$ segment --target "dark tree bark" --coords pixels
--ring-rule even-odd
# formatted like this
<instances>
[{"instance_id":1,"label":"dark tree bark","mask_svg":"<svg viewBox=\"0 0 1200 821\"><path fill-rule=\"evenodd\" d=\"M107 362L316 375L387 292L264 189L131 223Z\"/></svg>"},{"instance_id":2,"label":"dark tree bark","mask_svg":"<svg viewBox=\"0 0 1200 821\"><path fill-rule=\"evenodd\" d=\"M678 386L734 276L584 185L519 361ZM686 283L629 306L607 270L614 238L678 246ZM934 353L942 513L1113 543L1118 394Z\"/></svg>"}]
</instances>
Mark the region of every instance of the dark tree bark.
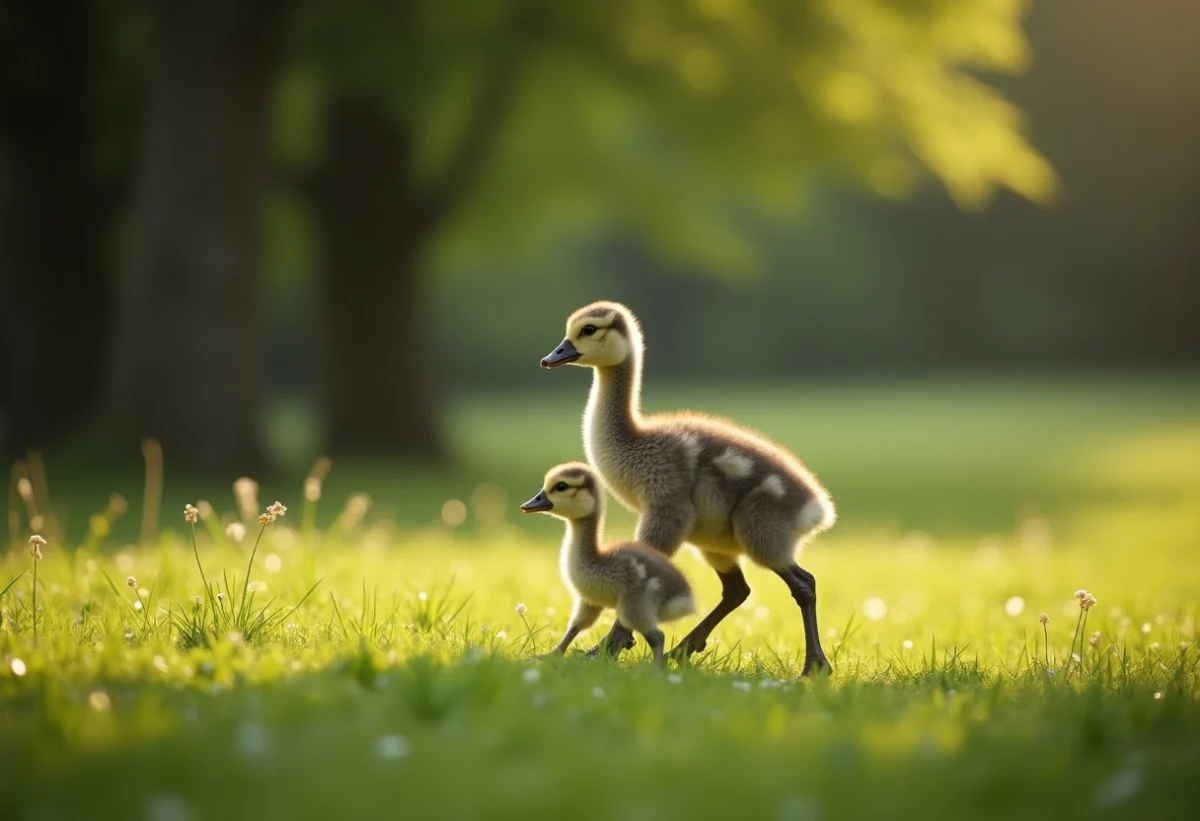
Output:
<instances>
[{"instance_id":1,"label":"dark tree bark","mask_svg":"<svg viewBox=\"0 0 1200 821\"><path fill-rule=\"evenodd\" d=\"M426 349L425 299L422 257L432 235L470 191L488 159L507 112L513 86L509 63L502 61L486 75L473 113L441 177L424 189L415 182L405 127L371 100L336 95L327 109L325 157L310 189L321 237L319 285L322 316L322 391L326 448L333 453L386 454L437 462L446 456L430 374L435 360Z\"/></svg>"},{"instance_id":2,"label":"dark tree bark","mask_svg":"<svg viewBox=\"0 0 1200 821\"><path fill-rule=\"evenodd\" d=\"M256 270L259 263L260 208L265 184L268 110L284 22L291 5L285 0L158 0L153 7L153 48L148 106L134 205L135 220L130 269L119 291L119 317L111 376L111 394L115 410L136 435L160 438L167 459L212 472L254 471L263 465L258 422L261 374Z\"/></svg>"},{"instance_id":3,"label":"dark tree bark","mask_svg":"<svg viewBox=\"0 0 1200 821\"><path fill-rule=\"evenodd\" d=\"M0 398L4 423L0 446L10 456L48 445L70 431L89 415L98 400L109 321L108 239L116 198L91 157L98 130L95 114L96 9L92 3L73 4L69 12L58 4L4 0L0 5L0 161L5 183L0 199L0 329Z\"/></svg>"},{"instance_id":4,"label":"dark tree bark","mask_svg":"<svg viewBox=\"0 0 1200 821\"><path fill-rule=\"evenodd\" d=\"M322 324L321 389L326 449L335 454L389 453L437 461L445 455L429 378L429 360L423 333L423 286L418 259L433 215L414 202L408 180L408 157L403 132L390 118L365 101L339 98L331 102L327 117L325 159L313 182L313 206L321 232L319 291Z\"/></svg>"}]
</instances>

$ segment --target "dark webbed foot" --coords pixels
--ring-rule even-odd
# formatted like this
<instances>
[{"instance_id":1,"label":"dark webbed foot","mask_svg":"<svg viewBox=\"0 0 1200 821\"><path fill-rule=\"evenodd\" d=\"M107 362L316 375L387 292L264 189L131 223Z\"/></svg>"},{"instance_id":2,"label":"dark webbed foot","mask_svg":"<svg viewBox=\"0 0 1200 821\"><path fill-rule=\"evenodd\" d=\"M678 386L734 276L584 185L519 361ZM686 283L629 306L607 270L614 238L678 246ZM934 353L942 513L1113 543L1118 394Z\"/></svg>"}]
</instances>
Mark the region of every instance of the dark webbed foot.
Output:
<instances>
[{"instance_id":1,"label":"dark webbed foot","mask_svg":"<svg viewBox=\"0 0 1200 821\"><path fill-rule=\"evenodd\" d=\"M818 656L814 656L806 657L801 673L802 677L811 677L815 675L822 676L828 676L832 674L832 667L828 660L822 655Z\"/></svg>"},{"instance_id":2,"label":"dark webbed foot","mask_svg":"<svg viewBox=\"0 0 1200 821\"><path fill-rule=\"evenodd\" d=\"M587 651L586 656L591 657L596 657L603 651L607 656L615 658L623 651L633 648L636 642L631 631L618 622L614 624L608 635L596 646Z\"/></svg>"},{"instance_id":3,"label":"dark webbed foot","mask_svg":"<svg viewBox=\"0 0 1200 821\"><path fill-rule=\"evenodd\" d=\"M678 661L686 661L692 654L703 652L706 647L706 640L701 637L690 635L690 634L683 639L667 654L669 658Z\"/></svg>"}]
</instances>

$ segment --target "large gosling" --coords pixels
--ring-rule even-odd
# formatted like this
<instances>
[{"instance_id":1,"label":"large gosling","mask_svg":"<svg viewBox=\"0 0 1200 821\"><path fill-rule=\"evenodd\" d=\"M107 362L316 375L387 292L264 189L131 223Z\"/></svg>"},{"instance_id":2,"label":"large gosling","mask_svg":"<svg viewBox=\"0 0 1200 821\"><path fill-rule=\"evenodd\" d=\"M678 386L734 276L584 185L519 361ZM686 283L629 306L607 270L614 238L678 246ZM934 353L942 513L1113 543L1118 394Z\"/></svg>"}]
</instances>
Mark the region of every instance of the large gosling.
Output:
<instances>
[{"instance_id":1,"label":"large gosling","mask_svg":"<svg viewBox=\"0 0 1200 821\"><path fill-rule=\"evenodd\" d=\"M741 554L778 574L788 586L802 613L806 643L803 675L830 668L820 644L816 611L816 580L795 562L798 545L835 522L835 510L828 494L811 473L789 452L757 433L726 420L688 412L644 416L641 411L643 341L637 320L627 307L613 302L596 302L574 312L567 321L565 339L540 362L546 369L568 364L594 368L594 380L582 423L586 456L610 491L626 506L640 514L635 539L671 557L685 541L695 545L722 581L722 600L671 653L685 656L703 650L714 627L748 597L750 590L738 561ZM618 622L604 642L613 654L633 645L632 635Z\"/></svg>"},{"instance_id":2,"label":"large gosling","mask_svg":"<svg viewBox=\"0 0 1200 821\"><path fill-rule=\"evenodd\" d=\"M605 608L614 608L620 622L642 634L652 649L656 664L664 664L664 635L657 625L694 612L694 601L688 581L662 554L637 543L619 543L600 549L603 520L603 495L592 469L582 463L568 463L550 470L539 493L520 507L525 513L546 512L565 520L567 528L561 551L560 564L563 581L575 592L575 604L568 628L553 652L563 654L579 633L593 625Z\"/></svg>"}]
</instances>

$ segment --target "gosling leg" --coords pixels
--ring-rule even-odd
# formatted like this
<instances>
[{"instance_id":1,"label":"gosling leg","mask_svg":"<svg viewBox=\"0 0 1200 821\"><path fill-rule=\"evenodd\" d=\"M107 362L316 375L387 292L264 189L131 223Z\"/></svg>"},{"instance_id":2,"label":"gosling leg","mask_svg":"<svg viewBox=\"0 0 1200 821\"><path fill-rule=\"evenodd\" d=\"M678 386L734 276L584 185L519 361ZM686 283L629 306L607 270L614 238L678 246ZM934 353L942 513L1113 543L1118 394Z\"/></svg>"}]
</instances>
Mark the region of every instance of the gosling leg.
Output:
<instances>
[{"instance_id":1,"label":"gosling leg","mask_svg":"<svg viewBox=\"0 0 1200 821\"><path fill-rule=\"evenodd\" d=\"M722 585L722 597L712 611L688 633L670 653L673 658L685 659L694 653L703 651L706 647L707 639L720 622L747 600L750 593L750 588L740 567L733 563L729 570L716 570Z\"/></svg>"},{"instance_id":2,"label":"gosling leg","mask_svg":"<svg viewBox=\"0 0 1200 821\"><path fill-rule=\"evenodd\" d=\"M831 673L831 667L821 647L817 620L816 603L816 581L814 575L793 563L775 572L784 580L801 610L805 635L806 653L801 675L807 677L815 672L824 673Z\"/></svg>"},{"instance_id":3,"label":"gosling leg","mask_svg":"<svg viewBox=\"0 0 1200 821\"><path fill-rule=\"evenodd\" d=\"M602 639L600 643L587 651L586 656L595 657L603 650L609 657L615 658L624 650L631 649L636 643L631 630L619 621L615 621L609 633Z\"/></svg>"},{"instance_id":4,"label":"gosling leg","mask_svg":"<svg viewBox=\"0 0 1200 821\"><path fill-rule=\"evenodd\" d=\"M655 664L660 667L665 667L664 647L665 639L664 633L658 629L646 632L642 634L652 649Z\"/></svg>"},{"instance_id":5,"label":"gosling leg","mask_svg":"<svg viewBox=\"0 0 1200 821\"><path fill-rule=\"evenodd\" d=\"M542 657L553 655L563 655L579 633L593 625L601 614L602 608L581 601L576 604L568 627L564 635L556 647Z\"/></svg>"}]
</instances>

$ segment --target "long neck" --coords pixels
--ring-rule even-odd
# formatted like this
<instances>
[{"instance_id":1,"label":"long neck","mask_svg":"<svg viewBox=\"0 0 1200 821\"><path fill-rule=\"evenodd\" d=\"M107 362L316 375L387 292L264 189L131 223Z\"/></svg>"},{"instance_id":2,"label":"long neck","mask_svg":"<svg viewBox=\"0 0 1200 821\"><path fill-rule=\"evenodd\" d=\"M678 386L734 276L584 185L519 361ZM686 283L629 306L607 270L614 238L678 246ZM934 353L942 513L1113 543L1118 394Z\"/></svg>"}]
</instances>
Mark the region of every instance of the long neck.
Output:
<instances>
[{"instance_id":1,"label":"long neck","mask_svg":"<svg viewBox=\"0 0 1200 821\"><path fill-rule=\"evenodd\" d=\"M569 555L573 555L583 558L590 558L599 556L599 549L602 532L602 511L598 508L592 515L578 519L567 520L567 530L563 545L564 558Z\"/></svg>"},{"instance_id":2,"label":"long neck","mask_svg":"<svg viewBox=\"0 0 1200 821\"><path fill-rule=\"evenodd\" d=\"M641 417L641 370L640 351L635 350L622 364L610 367L596 368L589 400L589 416L605 430L622 433L635 434Z\"/></svg>"}]
</instances>

